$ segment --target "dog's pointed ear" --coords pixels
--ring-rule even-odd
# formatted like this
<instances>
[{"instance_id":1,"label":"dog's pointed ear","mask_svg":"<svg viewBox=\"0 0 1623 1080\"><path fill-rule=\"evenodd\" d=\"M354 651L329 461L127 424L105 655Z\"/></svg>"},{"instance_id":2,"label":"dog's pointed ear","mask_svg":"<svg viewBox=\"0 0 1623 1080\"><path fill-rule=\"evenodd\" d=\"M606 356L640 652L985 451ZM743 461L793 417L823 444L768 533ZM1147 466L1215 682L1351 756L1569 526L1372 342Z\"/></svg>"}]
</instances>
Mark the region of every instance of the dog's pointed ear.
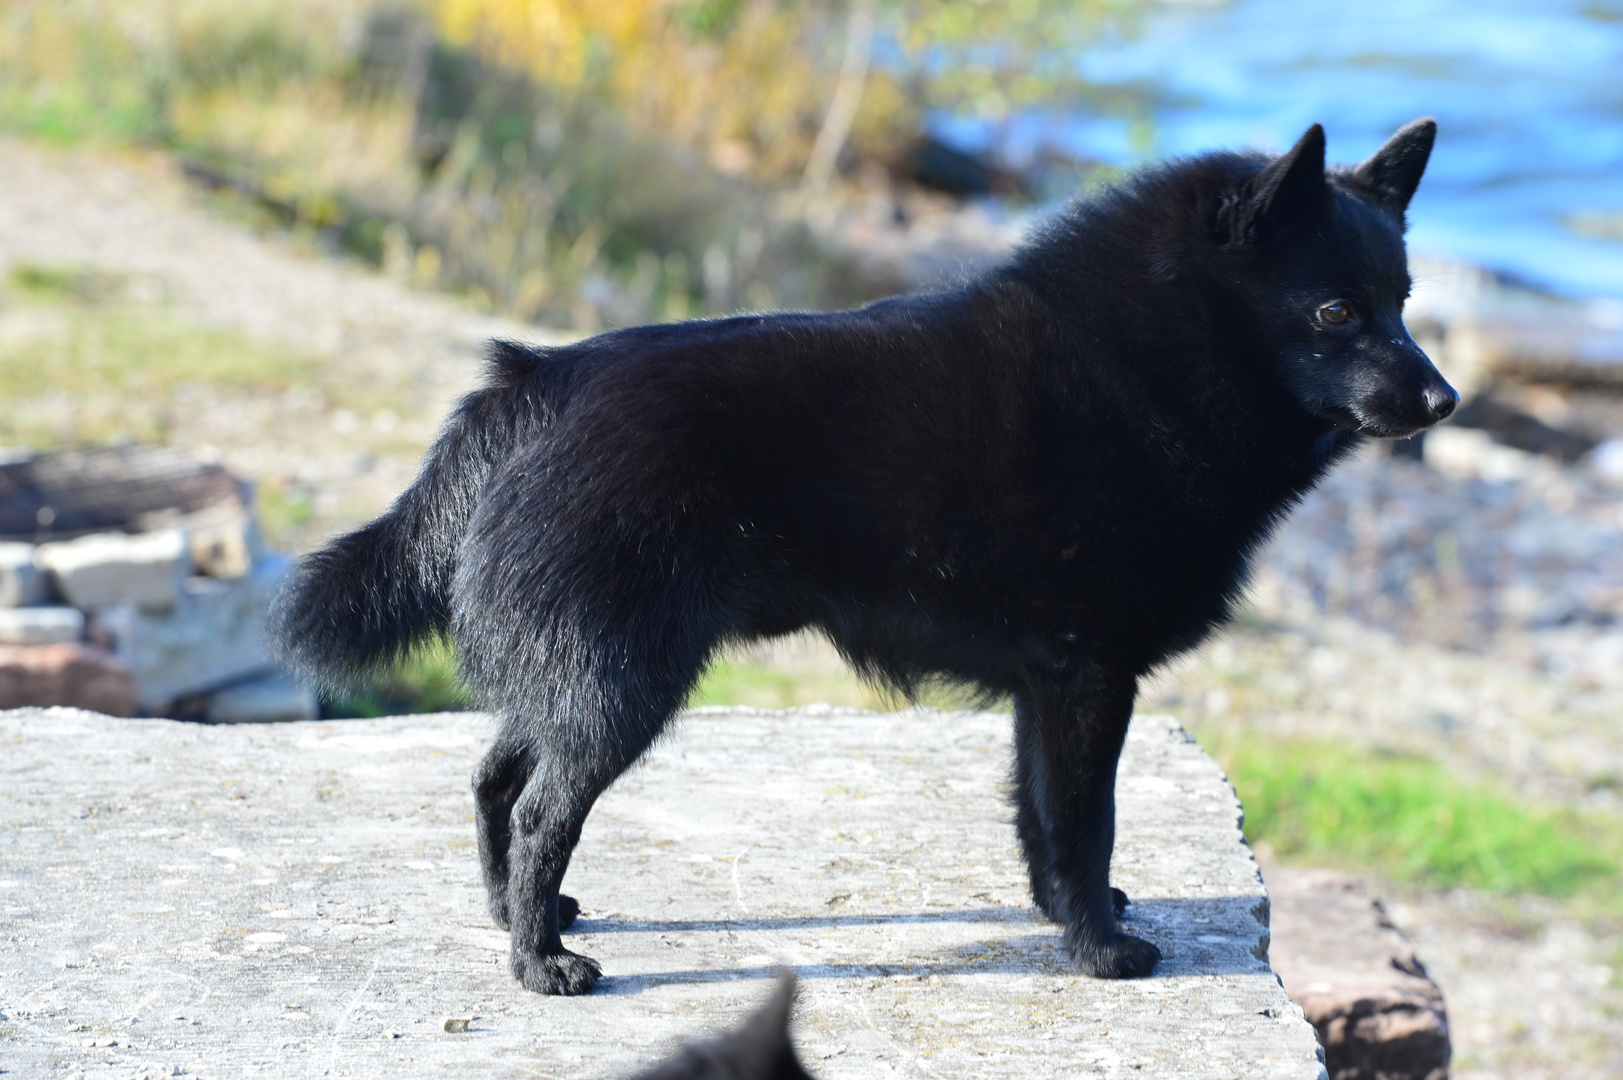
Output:
<instances>
[{"instance_id":1,"label":"dog's pointed ear","mask_svg":"<svg viewBox=\"0 0 1623 1080\"><path fill-rule=\"evenodd\" d=\"M1314 123L1289 151L1249 178L1233 203L1228 230L1231 242L1256 243L1283 235L1324 209L1330 195L1325 173L1325 138L1322 126Z\"/></svg>"},{"instance_id":2,"label":"dog's pointed ear","mask_svg":"<svg viewBox=\"0 0 1623 1080\"><path fill-rule=\"evenodd\" d=\"M1369 158L1356 167L1353 174L1361 183L1367 186L1378 201L1401 214L1405 211L1420 182L1430 156L1436 135L1436 121L1428 117L1416 120L1404 126Z\"/></svg>"}]
</instances>

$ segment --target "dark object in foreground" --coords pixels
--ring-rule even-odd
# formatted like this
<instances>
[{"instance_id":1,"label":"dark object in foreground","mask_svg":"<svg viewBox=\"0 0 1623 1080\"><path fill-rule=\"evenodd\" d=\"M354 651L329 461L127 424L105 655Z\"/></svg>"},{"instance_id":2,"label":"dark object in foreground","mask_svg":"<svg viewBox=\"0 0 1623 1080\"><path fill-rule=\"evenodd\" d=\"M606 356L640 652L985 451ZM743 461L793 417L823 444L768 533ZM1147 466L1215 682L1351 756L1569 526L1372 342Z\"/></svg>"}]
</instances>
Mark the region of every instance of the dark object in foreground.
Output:
<instances>
[{"instance_id":1,"label":"dark object in foreground","mask_svg":"<svg viewBox=\"0 0 1623 1080\"><path fill-rule=\"evenodd\" d=\"M1443 993L1421 965L1412 947L1387 917L1384 909L1357 880L1331 871L1269 868L1266 873L1271 903L1271 964L1317 1031L1330 1080L1446 1080L1452 1051Z\"/></svg>"},{"instance_id":2,"label":"dark object in foreground","mask_svg":"<svg viewBox=\"0 0 1623 1080\"><path fill-rule=\"evenodd\" d=\"M798 1061L790 1035L789 1020L795 985L793 974L785 973L780 979L771 997L736 1029L706 1042L691 1044L672 1057L637 1075L633 1080L813 1080Z\"/></svg>"},{"instance_id":3,"label":"dark object in foreground","mask_svg":"<svg viewBox=\"0 0 1623 1080\"><path fill-rule=\"evenodd\" d=\"M1400 314L1409 289L1402 220L1432 147L1432 122L1405 127L1362 166L1325 172L1323 131L1315 125L1285 156L1215 153L1149 170L1060 214L1004 265L952 291L891 299L852 312L752 316L623 330L545 351L497 344L487 386L459 403L414 484L383 517L310 556L278 606L278 636L289 660L333 689L355 684L436 630L454 634L465 682L501 716L501 730L475 776L477 833L493 919L511 930L511 969L528 989L582 994L600 977L597 963L562 947L559 888L591 805L665 730L720 645L817 627L861 672L905 690L941 677L1014 698L1016 823L1037 907L1061 923L1076 967L1099 978L1147 975L1161 955L1152 943L1120 932L1108 872L1114 839L1114 779L1140 676L1197 643L1229 614L1257 544L1332 463L1368 437L1405 437L1447 416L1459 399L1406 333Z\"/></svg>"}]
</instances>

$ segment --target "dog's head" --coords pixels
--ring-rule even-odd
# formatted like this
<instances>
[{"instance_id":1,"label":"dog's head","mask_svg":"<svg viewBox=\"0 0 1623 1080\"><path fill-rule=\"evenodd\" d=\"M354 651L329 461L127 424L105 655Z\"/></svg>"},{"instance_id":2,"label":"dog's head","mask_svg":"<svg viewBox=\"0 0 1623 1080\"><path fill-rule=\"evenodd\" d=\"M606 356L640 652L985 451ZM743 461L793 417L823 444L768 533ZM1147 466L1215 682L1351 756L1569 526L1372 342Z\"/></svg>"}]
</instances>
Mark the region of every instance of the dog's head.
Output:
<instances>
[{"instance_id":1,"label":"dog's head","mask_svg":"<svg viewBox=\"0 0 1623 1080\"><path fill-rule=\"evenodd\" d=\"M1278 374L1306 410L1333 425L1378 437L1405 438L1451 415L1460 398L1409 335L1401 316L1411 285L1404 246L1405 210L1420 181L1434 142L1436 123L1425 118L1405 126L1367 160L1355 167L1326 170L1324 132L1315 124L1291 150L1248 175L1235 177L1218 202L1215 225L1233 285L1252 331L1278 366Z\"/></svg>"}]
</instances>

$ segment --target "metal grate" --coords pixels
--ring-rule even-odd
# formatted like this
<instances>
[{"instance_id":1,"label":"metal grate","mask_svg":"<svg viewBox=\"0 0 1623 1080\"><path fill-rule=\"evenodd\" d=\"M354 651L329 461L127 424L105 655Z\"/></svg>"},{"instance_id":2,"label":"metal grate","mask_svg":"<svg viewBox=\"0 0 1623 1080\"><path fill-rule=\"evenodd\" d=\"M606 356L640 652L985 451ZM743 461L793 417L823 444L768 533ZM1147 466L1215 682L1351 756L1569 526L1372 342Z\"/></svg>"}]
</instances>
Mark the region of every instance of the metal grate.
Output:
<instances>
[{"instance_id":1,"label":"metal grate","mask_svg":"<svg viewBox=\"0 0 1623 1080\"><path fill-rule=\"evenodd\" d=\"M0 539L38 542L71 538L95 531L140 529L144 517L167 513L190 513L242 498L239 482L220 465L202 463L177 450L158 446L51 453L20 461L0 462Z\"/></svg>"}]
</instances>

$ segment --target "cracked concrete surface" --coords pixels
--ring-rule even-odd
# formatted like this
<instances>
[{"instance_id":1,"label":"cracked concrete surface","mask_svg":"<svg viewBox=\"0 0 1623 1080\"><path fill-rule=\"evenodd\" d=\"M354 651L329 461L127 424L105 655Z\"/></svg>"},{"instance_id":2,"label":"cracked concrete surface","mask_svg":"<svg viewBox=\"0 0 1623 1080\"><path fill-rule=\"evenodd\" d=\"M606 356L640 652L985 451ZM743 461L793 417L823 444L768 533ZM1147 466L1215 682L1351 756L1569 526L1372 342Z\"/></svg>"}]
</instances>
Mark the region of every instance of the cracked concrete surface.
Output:
<instances>
[{"instance_id":1,"label":"cracked concrete surface","mask_svg":"<svg viewBox=\"0 0 1623 1080\"><path fill-rule=\"evenodd\" d=\"M814 707L797 711L701 710L598 803L565 884L585 908L569 946L600 959L607 977L590 997L550 1000L524 992L505 973L506 936L488 923L475 860L468 776L490 730L487 716L466 714L216 728L61 710L0 712L0 1068L22 1076L617 1077L736 1021L767 994L777 965L800 973L795 1032L805 1061L818 1077L1322 1077L1314 1034L1266 964L1268 898L1238 828L1239 807L1220 771L1168 717L1137 717L1124 762L1114 880L1136 899L1126 922L1167 954L1153 978L1109 983L1072 974L1054 927L1031 908L1003 789L1009 751L1006 715L917 711L886 715ZM472 1020L464 1035L443 1031L448 1016Z\"/></svg>"}]
</instances>

